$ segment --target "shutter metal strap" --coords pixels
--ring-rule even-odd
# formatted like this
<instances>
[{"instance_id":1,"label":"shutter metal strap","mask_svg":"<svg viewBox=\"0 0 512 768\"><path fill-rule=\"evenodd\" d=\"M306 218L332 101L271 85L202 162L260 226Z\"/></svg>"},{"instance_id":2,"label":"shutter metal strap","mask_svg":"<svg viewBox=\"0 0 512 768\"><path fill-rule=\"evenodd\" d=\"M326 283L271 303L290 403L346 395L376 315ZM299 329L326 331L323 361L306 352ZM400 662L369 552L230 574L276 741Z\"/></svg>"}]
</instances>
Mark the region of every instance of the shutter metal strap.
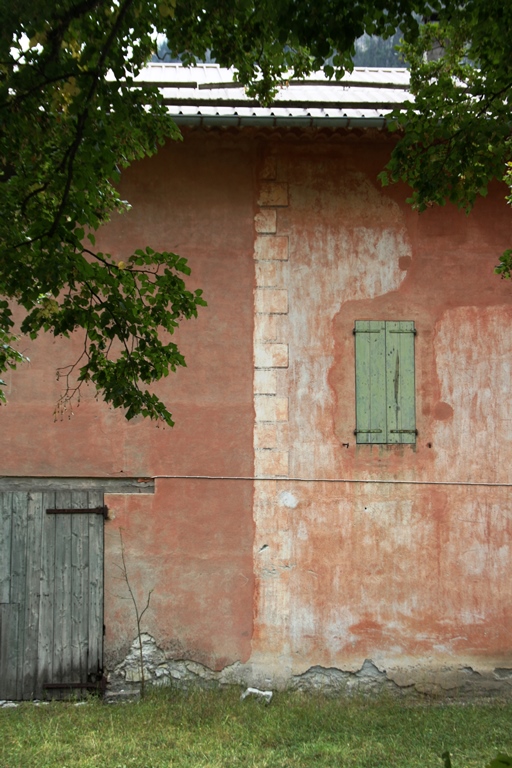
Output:
<instances>
[{"instance_id":1,"label":"shutter metal strap","mask_svg":"<svg viewBox=\"0 0 512 768\"><path fill-rule=\"evenodd\" d=\"M418 430L416 429L396 429L394 430L392 429L388 431L391 433L396 433L413 434L418 435Z\"/></svg>"},{"instance_id":2,"label":"shutter metal strap","mask_svg":"<svg viewBox=\"0 0 512 768\"><path fill-rule=\"evenodd\" d=\"M354 429L354 434L359 434L382 433L383 430L379 429L374 429L366 430L356 429L355 431Z\"/></svg>"}]
</instances>

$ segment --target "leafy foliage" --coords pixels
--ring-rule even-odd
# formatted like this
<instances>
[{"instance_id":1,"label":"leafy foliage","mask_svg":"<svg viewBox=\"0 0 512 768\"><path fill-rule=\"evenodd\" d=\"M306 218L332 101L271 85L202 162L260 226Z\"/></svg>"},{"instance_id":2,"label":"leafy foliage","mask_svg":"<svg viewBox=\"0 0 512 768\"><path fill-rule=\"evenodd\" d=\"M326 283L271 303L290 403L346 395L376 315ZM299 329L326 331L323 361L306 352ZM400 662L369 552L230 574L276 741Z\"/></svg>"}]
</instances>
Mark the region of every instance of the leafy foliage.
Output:
<instances>
[{"instance_id":1,"label":"leafy foliage","mask_svg":"<svg viewBox=\"0 0 512 768\"><path fill-rule=\"evenodd\" d=\"M316 0L315 4L298 0L154 0L21 0L0 4L0 358L0 373L23 359L16 350L11 304L19 304L25 312L20 331L34 337L42 331L67 336L81 328L84 336L83 357L61 372L66 382L63 406L84 381L91 381L109 404L125 409L127 418L140 414L172 424L170 411L147 387L185 362L176 345L168 340L181 319L193 318L205 302L199 290L188 291L182 278L190 273L186 261L172 253L138 249L123 262L96 250L94 232L116 212L127 208L116 187L121 171L133 161L153 154L165 140L180 138L157 89L138 88L135 78L155 50L155 32L166 34L170 53L190 65L210 54L220 65L236 67L238 80L264 104L270 103L280 83L322 67L328 76L340 76L353 66L354 42L364 34L392 38L399 26L404 36L403 54L410 63L416 104L397 117L397 126L404 132L383 179L385 183L404 178L413 188L412 202L420 209L449 200L468 209L494 176L502 177L506 161L511 159L510 123L512 6L497 0ZM440 58L424 57L436 40L443 47ZM418 15L437 13L436 21L419 28ZM509 277L512 258L510 251L498 271Z\"/></svg>"},{"instance_id":2,"label":"leafy foliage","mask_svg":"<svg viewBox=\"0 0 512 768\"><path fill-rule=\"evenodd\" d=\"M512 248L507 250L501 255L499 265L495 268L495 272L503 278L510 279L512 276ZM507 168L504 179L509 188L510 192L507 196L507 201L509 205L512 205L512 161L507 161Z\"/></svg>"},{"instance_id":3,"label":"leafy foliage","mask_svg":"<svg viewBox=\"0 0 512 768\"><path fill-rule=\"evenodd\" d=\"M403 179L414 189L410 201L420 211L434 204L444 205L448 201L469 211L479 195L485 196L490 179L502 178L512 154L510 118L510 100L512 96L512 60L510 54L510 36L512 32L512 5L494 0L468 0L462 3L447 3L434 19L421 27L419 37L412 43L403 43L401 50L411 69L411 87L416 99L408 108L395 115L396 127L402 131L402 137L382 178L384 183Z\"/></svg>"},{"instance_id":4,"label":"leafy foliage","mask_svg":"<svg viewBox=\"0 0 512 768\"><path fill-rule=\"evenodd\" d=\"M153 49L152 25L162 22L156 5L132 1L112 2L56 2L2 4L0 19L0 294L25 308L21 331L34 338L42 330L65 336L83 328L84 342L82 358L61 372L67 384L62 407L84 381L92 381L110 405L125 408L127 419L139 414L173 423L166 406L144 386L186 363L174 343L161 341L162 330L172 334L180 319L196 316L198 306L205 304L200 291L188 292L181 276L190 274L186 261L172 253L136 250L124 263L94 249L94 232L116 212L126 208L115 186L122 169L136 159L153 154L165 138L178 138L177 130L169 118L157 91L137 88L133 81ZM13 346L11 305L4 299L0 304L3 351L0 357L0 370L17 365L21 358Z\"/></svg>"},{"instance_id":5,"label":"leafy foliage","mask_svg":"<svg viewBox=\"0 0 512 768\"><path fill-rule=\"evenodd\" d=\"M439 5L438 0L429 3L422 0L316 0L315 4L300 0L237 0L204 0L185 0L176 4L176 10L166 29L169 48L176 53L181 52L184 63L194 63L196 55L203 59L209 55L222 66L234 66L237 71L237 78L247 89L248 94L257 98L264 104L270 103L279 85L294 77L298 78L312 71L323 68L329 76L341 77L344 71L352 69L356 40L365 34L392 37L399 25L406 39L413 40L418 32L417 13Z\"/></svg>"}]
</instances>

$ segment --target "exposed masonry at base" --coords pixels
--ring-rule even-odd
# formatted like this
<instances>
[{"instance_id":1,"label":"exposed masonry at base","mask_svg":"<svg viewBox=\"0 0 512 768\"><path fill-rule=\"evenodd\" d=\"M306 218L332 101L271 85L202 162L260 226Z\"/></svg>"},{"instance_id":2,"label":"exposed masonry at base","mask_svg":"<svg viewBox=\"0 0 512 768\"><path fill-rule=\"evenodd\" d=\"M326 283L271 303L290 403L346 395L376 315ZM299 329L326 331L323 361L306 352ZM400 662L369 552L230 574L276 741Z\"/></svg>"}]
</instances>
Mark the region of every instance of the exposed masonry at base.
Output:
<instances>
[{"instance_id":1,"label":"exposed masonry at base","mask_svg":"<svg viewBox=\"0 0 512 768\"><path fill-rule=\"evenodd\" d=\"M314 666L302 674L293 676L287 681L273 687L306 692L320 692L328 695L379 694L386 692L397 695L419 697L428 696L443 699L473 699L477 697L512 697L512 669L496 668L492 672L480 673L469 667L447 667L440 669L415 668L411 670L387 673L367 659L358 671L350 672L339 669ZM262 680L255 678L250 664L235 663L219 671L214 671L195 661L169 659L150 634L142 633L142 651L145 681L149 684L159 686L172 686L180 689L197 688L214 689L232 685L262 685L272 687L268 679ZM128 693L137 691L141 680L139 641L136 637L127 656L109 675L109 692L114 695L118 692Z\"/></svg>"}]
</instances>

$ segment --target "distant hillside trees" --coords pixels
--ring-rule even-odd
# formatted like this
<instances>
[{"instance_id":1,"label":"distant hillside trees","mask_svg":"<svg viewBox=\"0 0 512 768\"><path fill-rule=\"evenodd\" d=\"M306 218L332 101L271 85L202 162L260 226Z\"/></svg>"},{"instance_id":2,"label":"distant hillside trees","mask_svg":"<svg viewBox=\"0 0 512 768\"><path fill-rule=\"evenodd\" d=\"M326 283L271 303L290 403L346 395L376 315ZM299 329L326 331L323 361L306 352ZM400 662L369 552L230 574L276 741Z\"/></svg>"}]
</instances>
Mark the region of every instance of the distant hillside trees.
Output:
<instances>
[{"instance_id":1,"label":"distant hillside trees","mask_svg":"<svg viewBox=\"0 0 512 768\"><path fill-rule=\"evenodd\" d=\"M358 67L381 67L390 68L405 67L404 62L396 48L400 42L402 34L398 28L393 36L386 39L378 36L365 34L355 42L356 53L353 57L354 65Z\"/></svg>"}]
</instances>

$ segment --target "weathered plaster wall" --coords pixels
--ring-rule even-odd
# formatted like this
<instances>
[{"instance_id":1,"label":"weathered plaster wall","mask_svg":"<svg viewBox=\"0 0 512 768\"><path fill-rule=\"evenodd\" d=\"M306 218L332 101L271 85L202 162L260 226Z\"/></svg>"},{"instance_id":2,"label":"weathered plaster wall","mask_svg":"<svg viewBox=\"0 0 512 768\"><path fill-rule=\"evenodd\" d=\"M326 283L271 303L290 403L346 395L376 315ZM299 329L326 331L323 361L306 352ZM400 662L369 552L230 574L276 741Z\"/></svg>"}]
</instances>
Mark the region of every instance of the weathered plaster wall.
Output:
<instances>
[{"instance_id":1,"label":"weathered plaster wall","mask_svg":"<svg viewBox=\"0 0 512 768\"><path fill-rule=\"evenodd\" d=\"M108 409L87 390L72 417L54 423L52 413L64 385L55 379L55 369L76 359L80 343L46 337L25 346L32 363L12 374L7 407L0 409L0 428L4 437L1 473L5 475L75 477L148 477L180 474L251 475L253 470L252 434L253 428L252 363L253 309L253 149L248 143L193 134L186 142L168 145L155 158L130 168L122 179L122 194L132 203L132 211L112 222L98 238L98 247L121 259L140 246L172 250L188 258L193 273L186 284L203 288L209 306L201 310L197 319L186 322L175 336L188 365L163 381L157 390L171 407L177 425L172 429L159 428L139 418L127 424L122 414ZM105 525L106 664L126 653L137 629L125 584L119 580L119 527L123 530L128 570L137 599L144 605L149 589L154 589L145 625L168 652L195 658L215 668L249 657L253 617L252 520L252 484L157 480L155 495L107 496L112 518Z\"/></svg>"},{"instance_id":2,"label":"weathered plaster wall","mask_svg":"<svg viewBox=\"0 0 512 768\"><path fill-rule=\"evenodd\" d=\"M169 657L198 661L212 669L220 669L235 662L245 661L249 658L252 629L252 598L254 587L252 564L252 527L251 523L252 491L249 483L172 480L157 480L155 496L108 495L107 501L112 519L106 526L106 558L105 605L106 627L105 647L107 668L111 671L124 656L137 633L136 618L126 582L122 574L121 537L124 545L127 574L140 610L144 608L151 591L150 604L142 626L151 633L161 650Z\"/></svg>"},{"instance_id":3,"label":"weathered plaster wall","mask_svg":"<svg viewBox=\"0 0 512 768\"><path fill-rule=\"evenodd\" d=\"M275 210L275 227L255 249L257 275L274 273L273 283L258 283L258 289L282 293L280 309L272 316L276 332L265 344L287 349L286 365L274 365L275 388L264 396L286 406L277 418L269 402L259 417L256 388L255 471L280 479L255 482L255 565L257 597L252 659L254 675L284 681L304 673L313 665L355 672L369 659L401 684L433 689L440 675L450 688L454 669L471 666L496 678L495 670L512 666L512 586L510 580L512 519L508 487L473 487L472 482L507 483L512 426L509 403L512 304L509 286L493 276L492 267L510 237L510 219L499 187L468 216L449 208L416 215L404 205L404 189L381 190L376 179L388 151L383 143L347 139L339 143L288 142L270 147L260 172L260 214ZM418 435L416 446L355 446L354 320L413 320L416 325L416 403ZM264 375L259 362L261 335L255 322L255 388ZM272 239L287 239L286 259L277 261ZM271 182L282 199L268 201ZM260 437L267 429L274 430L264 445ZM261 299L254 304L257 320Z\"/></svg>"},{"instance_id":4,"label":"weathered plaster wall","mask_svg":"<svg viewBox=\"0 0 512 768\"><path fill-rule=\"evenodd\" d=\"M171 475L211 475L219 480L157 478L155 495L108 495L112 519L106 523L106 662L123 680L137 680L131 645L136 633L134 614L119 570L121 529L130 581L141 606L153 590L144 625L148 676L157 681L239 682L339 690L357 685L408 688L429 692L510 686L512 619L510 488L470 483L508 483L512 430L509 402L512 303L509 285L491 274L498 254L509 245L510 218L499 186L468 217L450 208L415 214L405 205L406 189L381 189L376 178L391 148L384 135L265 133L189 131L182 145L173 145L126 173L122 187L134 209L105 230L99 246L122 258L138 244L174 250L188 257L194 273L189 284L204 287L209 306L177 334L189 367L166 379L158 390L170 401L177 424L171 431L140 421L129 423L87 394L71 419L53 424L51 413L61 390L53 371L73 359L73 350L61 340L44 339L26 348L32 363L13 375L9 406L0 412L2 430L9 438L4 454L3 475L81 477L148 477ZM355 446L354 320L359 319L415 321L417 443L413 446Z\"/></svg>"},{"instance_id":5,"label":"weathered plaster wall","mask_svg":"<svg viewBox=\"0 0 512 768\"><path fill-rule=\"evenodd\" d=\"M35 344L25 342L30 364L9 375L8 407L1 410L2 430L11 437L2 460L3 475L120 476L149 476L161 474L246 474L252 472L252 382L253 198L253 166L251 145L226 138L223 142L194 134L185 142L170 143L149 161L132 166L123 176L121 192L130 202L133 210L114 219L98 238L97 247L123 259L141 245L178 252L189 260L192 273L186 284L204 289L209 308L200 309L198 318L186 321L174 336L188 365L162 381L157 390L169 403L177 425L172 429L158 429L140 417L127 424L122 415L94 400L93 392L85 387L80 405L71 418L52 424L52 411L65 386L55 378L56 367L75 362L82 338L71 341L44 336Z\"/></svg>"}]
</instances>

